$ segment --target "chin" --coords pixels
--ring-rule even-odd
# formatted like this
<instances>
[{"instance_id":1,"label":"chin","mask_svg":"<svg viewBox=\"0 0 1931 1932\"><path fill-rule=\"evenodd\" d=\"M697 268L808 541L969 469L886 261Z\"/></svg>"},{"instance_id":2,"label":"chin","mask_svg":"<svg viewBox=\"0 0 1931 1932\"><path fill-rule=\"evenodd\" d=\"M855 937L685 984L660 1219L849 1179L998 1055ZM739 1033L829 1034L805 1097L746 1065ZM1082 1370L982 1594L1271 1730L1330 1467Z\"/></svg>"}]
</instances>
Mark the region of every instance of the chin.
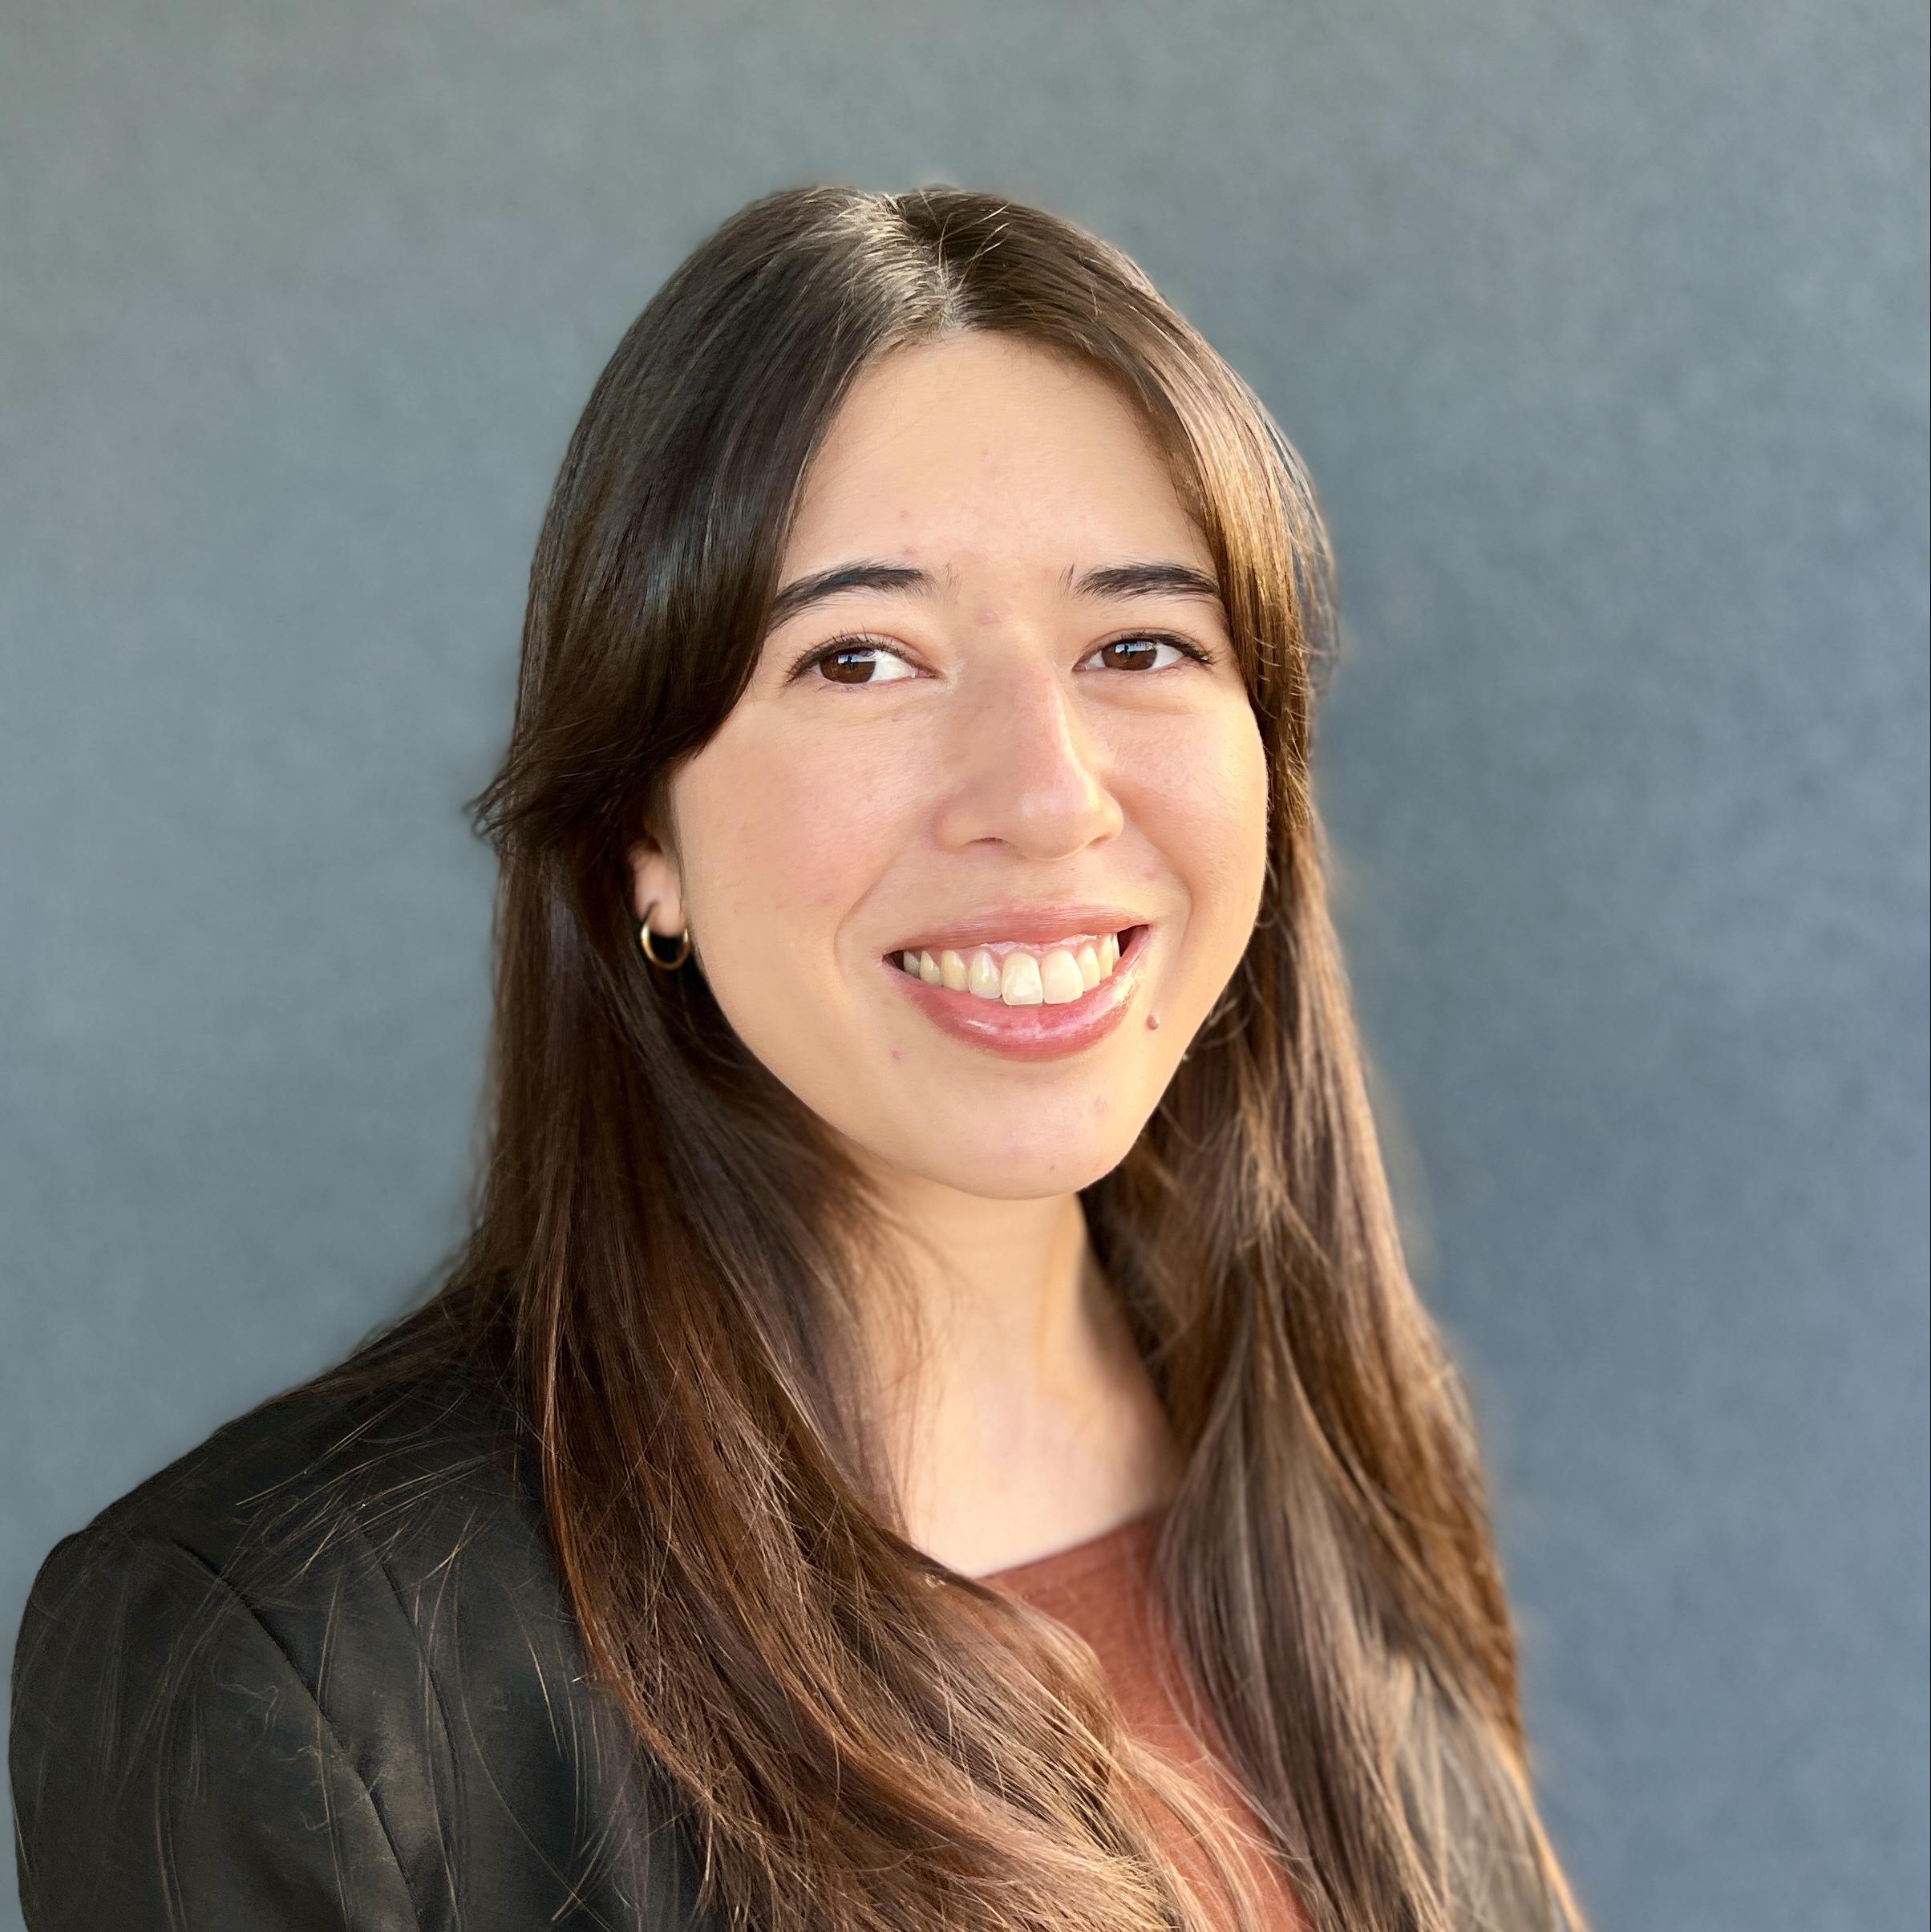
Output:
<instances>
[{"instance_id":1,"label":"chin","mask_svg":"<svg viewBox=\"0 0 1931 1932\"><path fill-rule=\"evenodd\" d=\"M978 1144L970 1136L946 1136L941 1132L926 1158L920 1158L924 1150L908 1140L881 1157L960 1193L989 1200L1030 1200L1062 1196L1087 1188L1112 1170L1125 1157L1136 1136L1127 1132L1087 1133L1075 1144Z\"/></svg>"}]
</instances>

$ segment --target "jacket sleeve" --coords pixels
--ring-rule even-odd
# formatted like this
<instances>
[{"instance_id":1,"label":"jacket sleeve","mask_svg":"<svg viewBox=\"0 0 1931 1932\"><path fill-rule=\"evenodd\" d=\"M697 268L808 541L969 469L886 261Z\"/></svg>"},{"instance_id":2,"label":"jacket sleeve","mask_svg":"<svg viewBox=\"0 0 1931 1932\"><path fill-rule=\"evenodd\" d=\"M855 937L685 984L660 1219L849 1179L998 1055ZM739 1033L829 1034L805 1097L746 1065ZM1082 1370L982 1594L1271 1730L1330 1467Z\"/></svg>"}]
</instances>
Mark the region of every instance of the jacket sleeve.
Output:
<instances>
[{"instance_id":1,"label":"jacket sleeve","mask_svg":"<svg viewBox=\"0 0 1931 1932\"><path fill-rule=\"evenodd\" d=\"M28 1932L419 1932L408 1889L368 1787L302 1678L249 1605L199 1557L177 1542L95 1525L55 1546L30 1590L14 1657L10 1752L20 1894Z\"/></svg>"}]
</instances>

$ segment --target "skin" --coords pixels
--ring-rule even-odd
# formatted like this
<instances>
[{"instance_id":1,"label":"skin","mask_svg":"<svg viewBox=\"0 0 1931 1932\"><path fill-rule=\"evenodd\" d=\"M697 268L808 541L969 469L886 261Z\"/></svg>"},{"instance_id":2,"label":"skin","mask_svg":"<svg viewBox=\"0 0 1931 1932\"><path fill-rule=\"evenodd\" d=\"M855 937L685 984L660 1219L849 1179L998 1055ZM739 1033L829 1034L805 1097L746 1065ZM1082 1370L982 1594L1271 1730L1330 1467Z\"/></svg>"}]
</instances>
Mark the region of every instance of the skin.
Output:
<instances>
[{"instance_id":1,"label":"skin","mask_svg":"<svg viewBox=\"0 0 1931 1932\"><path fill-rule=\"evenodd\" d=\"M1263 749L1218 599L1183 593L1076 597L1067 583L1097 565L1171 561L1214 576L1212 559L1140 419L1103 379L1015 338L970 332L893 353L854 385L806 480L779 582L860 561L921 567L938 581L933 593L855 589L795 614L770 633L752 682L719 731L674 778L670 837L631 849L636 913L668 945L686 925L719 1005L752 1051L876 1173L917 1243L917 1316L929 1341L927 1374L914 1379L885 1321L866 1340L912 1541L966 1574L982 1575L1082 1541L1167 1500L1180 1473L1170 1432L1091 1249L1077 1193L1124 1158L1245 950L1263 892L1266 783ZM990 1054L941 1033L894 986L880 955L909 935L1022 900L1049 897L1119 903L1152 927L1145 982L1123 1026L1074 1056L1029 1064ZM1152 630L1183 636L1212 654L1198 664L1172 646L1099 651ZM805 652L856 633L856 655L788 674Z\"/></svg>"}]
</instances>

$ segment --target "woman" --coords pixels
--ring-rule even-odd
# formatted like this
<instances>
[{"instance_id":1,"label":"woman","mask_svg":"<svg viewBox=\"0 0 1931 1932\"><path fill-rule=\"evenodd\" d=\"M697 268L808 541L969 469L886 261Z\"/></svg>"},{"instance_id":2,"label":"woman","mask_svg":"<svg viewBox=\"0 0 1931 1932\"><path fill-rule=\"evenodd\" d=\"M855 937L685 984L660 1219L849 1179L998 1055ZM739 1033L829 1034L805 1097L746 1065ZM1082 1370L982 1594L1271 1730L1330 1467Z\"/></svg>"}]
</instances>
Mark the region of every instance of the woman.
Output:
<instances>
[{"instance_id":1,"label":"woman","mask_svg":"<svg viewBox=\"0 0 1931 1932\"><path fill-rule=\"evenodd\" d=\"M101 1927L771 1928L772 1932L1200 1932L1226 1926L1427 1932L1581 1925L1533 1803L1510 1632L1463 1399L1405 1272L1364 1091L1309 784L1311 699L1330 626L1327 547L1307 479L1253 396L1119 253L1046 214L972 193L811 188L753 204L694 252L634 325L597 383L568 451L536 549L511 747L476 808L501 857L491 1143L469 1238L432 1298L329 1375L237 1420L55 1548L37 1580L18 1653L12 1753L27 1922L38 1932Z\"/></svg>"}]
</instances>

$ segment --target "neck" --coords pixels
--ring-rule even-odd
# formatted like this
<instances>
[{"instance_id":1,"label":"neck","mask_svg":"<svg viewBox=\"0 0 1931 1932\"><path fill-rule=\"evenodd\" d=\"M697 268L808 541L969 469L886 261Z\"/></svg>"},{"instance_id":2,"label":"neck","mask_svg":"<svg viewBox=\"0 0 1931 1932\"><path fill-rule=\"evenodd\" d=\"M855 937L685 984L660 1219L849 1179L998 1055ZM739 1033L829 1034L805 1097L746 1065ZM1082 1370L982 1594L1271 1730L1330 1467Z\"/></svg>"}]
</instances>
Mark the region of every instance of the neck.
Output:
<instances>
[{"instance_id":1,"label":"neck","mask_svg":"<svg viewBox=\"0 0 1931 1932\"><path fill-rule=\"evenodd\" d=\"M881 1300L861 1339L909 1537L920 1548L974 1575L1042 1555L1108 1528L1168 1498L1178 1476L1166 1420L1113 1291L1093 1253L1078 1195L1016 1201L986 1200L906 1177L893 1187L898 1217L910 1236L909 1335Z\"/></svg>"}]
</instances>

